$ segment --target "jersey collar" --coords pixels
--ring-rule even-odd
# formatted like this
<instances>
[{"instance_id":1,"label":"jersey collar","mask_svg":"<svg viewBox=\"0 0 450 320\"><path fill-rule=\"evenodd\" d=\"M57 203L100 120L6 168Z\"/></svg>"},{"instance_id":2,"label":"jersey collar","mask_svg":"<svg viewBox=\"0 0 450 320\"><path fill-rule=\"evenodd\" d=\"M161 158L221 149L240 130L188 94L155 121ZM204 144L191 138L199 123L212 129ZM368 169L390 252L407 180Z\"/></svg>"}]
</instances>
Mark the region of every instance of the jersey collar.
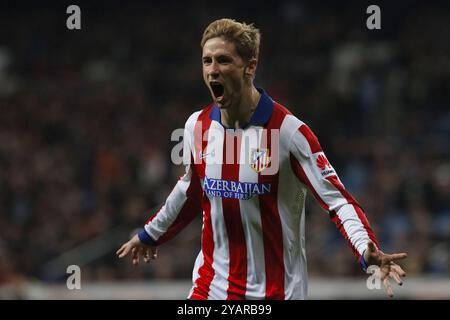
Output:
<instances>
[{"instance_id":1,"label":"jersey collar","mask_svg":"<svg viewBox=\"0 0 450 320\"><path fill-rule=\"evenodd\" d=\"M264 89L260 88L257 88L258 92L260 92L261 96L255 111L252 116L250 120L243 128L244 129L252 125L257 126L264 126L269 120L272 114L273 106L273 101L270 96L266 93ZM218 122L223 125L221 122L221 115L220 110L218 106L214 104L212 109L210 113L210 118L213 120Z\"/></svg>"}]
</instances>

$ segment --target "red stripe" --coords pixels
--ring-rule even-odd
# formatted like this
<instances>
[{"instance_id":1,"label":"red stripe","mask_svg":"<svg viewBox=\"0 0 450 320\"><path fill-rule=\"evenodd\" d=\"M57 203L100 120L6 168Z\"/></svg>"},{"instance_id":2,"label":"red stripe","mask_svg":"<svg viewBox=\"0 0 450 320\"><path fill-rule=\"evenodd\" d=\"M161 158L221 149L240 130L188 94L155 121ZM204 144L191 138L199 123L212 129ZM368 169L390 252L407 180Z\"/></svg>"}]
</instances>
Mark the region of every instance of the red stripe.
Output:
<instances>
[{"instance_id":1,"label":"red stripe","mask_svg":"<svg viewBox=\"0 0 450 320\"><path fill-rule=\"evenodd\" d=\"M241 217L240 207L238 199L228 198L222 198L222 203L224 219L227 231L229 248L229 270L227 295L227 300L240 300L245 299L247 280L247 253L246 242ZM223 149L222 180L239 181L239 155L241 139L225 131ZM227 152L234 152L234 158L232 163L226 163Z\"/></svg>"},{"instance_id":2,"label":"red stripe","mask_svg":"<svg viewBox=\"0 0 450 320\"><path fill-rule=\"evenodd\" d=\"M284 264L282 228L278 205L278 190L279 176L278 172L274 175L266 175L258 173L258 183L271 183L271 193L259 196L259 201L263 236L266 282L266 290L265 299L276 299L285 300L284 282L285 270ZM272 117L267 125L267 135L262 134L261 148L264 149L268 146L272 157L278 156L277 152L271 152L275 149L280 149L274 147L274 143L279 143L279 141L271 142L271 130L275 129L279 130L282 122L287 113L283 112L276 104L273 109Z\"/></svg>"},{"instance_id":3,"label":"red stripe","mask_svg":"<svg viewBox=\"0 0 450 320\"><path fill-rule=\"evenodd\" d=\"M358 258L359 258L359 254L356 248L351 242L349 237L343 225L341 220L334 210L331 212L330 213L330 218L334 223L336 226L336 227L340 232L344 238L351 249L354 255Z\"/></svg>"},{"instance_id":4,"label":"red stripe","mask_svg":"<svg viewBox=\"0 0 450 320\"><path fill-rule=\"evenodd\" d=\"M159 213L162 209L164 205L162 206L161 207L161 208L146 221L146 224L150 223Z\"/></svg>"},{"instance_id":5,"label":"red stripe","mask_svg":"<svg viewBox=\"0 0 450 320\"><path fill-rule=\"evenodd\" d=\"M191 296L191 299L202 300L207 300L210 288L210 285L214 277L214 269L212 268L213 260L214 245L213 236L213 232L211 220L211 206L208 198L205 195L203 201L204 216L202 236L202 249L203 257L204 261L198 272L199 276L195 282L196 285Z\"/></svg>"},{"instance_id":6,"label":"red stripe","mask_svg":"<svg viewBox=\"0 0 450 320\"><path fill-rule=\"evenodd\" d=\"M202 110L198 117L194 127L194 160L197 167L197 171L200 179L203 179L205 175L206 162L206 158L201 158L200 153L206 152L206 148L208 143L208 132L210 128L211 122L210 113L212 109L212 104L210 106Z\"/></svg>"},{"instance_id":7,"label":"red stripe","mask_svg":"<svg viewBox=\"0 0 450 320\"><path fill-rule=\"evenodd\" d=\"M297 177L313 194L316 199L324 210L329 211L329 207L325 202L319 195L314 188L306 175L305 171L303 169L293 154L291 152L290 156L290 160L291 166L293 171Z\"/></svg>"},{"instance_id":8,"label":"red stripe","mask_svg":"<svg viewBox=\"0 0 450 320\"><path fill-rule=\"evenodd\" d=\"M369 221L368 221L366 216L364 212L361 207L357 206L354 206L355 211L356 211L358 216L367 232L369 236L369 237L374 243L377 247L377 248L381 248L379 243L373 230L370 225ZM359 254L357 258L359 259Z\"/></svg>"},{"instance_id":9,"label":"red stripe","mask_svg":"<svg viewBox=\"0 0 450 320\"><path fill-rule=\"evenodd\" d=\"M211 221L211 205L208 197L203 194L203 201L202 201L204 213L203 219L202 240L202 245L203 263L199 270L199 276L196 281L196 285L191 296L191 299L204 300L208 299L210 285L214 277L215 272L212 266L213 262L214 245L212 224ZM205 132L209 129L211 124L210 113L212 109L212 104L201 112L194 127L194 145L196 162L195 166L197 169L199 180L203 179L205 175L206 160L199 157L200 152L206 152L207 142Z\"/></svg>"},{"instance_id":10,"label":"red stripe","mask_svg":"<svg viewBox=\"0 0 450 320\"><path fill-rule=\"evenodd\" d=\"M310 147L313 154L322 151L322 148L316 136L309 127L305 124L301 125L299 129L298 129L308 142Z\"/></svg>"},{"instance_id":11,"label":"red stripe","mask_svg":"<svg viewBox=\"0 0 450 320\"><path fill-rule=\"evenodd\" d=\"M353 198L353 196L349 193L348 192L343 185L339 180L336 175L332 175L325 178L337 189L338 189L342 196L346 199L348 203L357 205L359 206L358 202Z\"/></svg>"},{"instance_id":12,"label":"red stripe","mask_svg":"<svg viewBox=\"0 0 450 320\"><path fill-rule=\"evenodd\" d=\"M313 194L321 206L324 210L329 211L329 207L321 198L316 191L307 177L306 174L300 164L294 156L290 153L291 166L294 172L302 183L306 185ZM300 133L304 136L308 143L310 147L312 153L321 152L322 148L317 138L310 128L306 124L302 124L299 128Z\"/></svg>"}]
</instances>

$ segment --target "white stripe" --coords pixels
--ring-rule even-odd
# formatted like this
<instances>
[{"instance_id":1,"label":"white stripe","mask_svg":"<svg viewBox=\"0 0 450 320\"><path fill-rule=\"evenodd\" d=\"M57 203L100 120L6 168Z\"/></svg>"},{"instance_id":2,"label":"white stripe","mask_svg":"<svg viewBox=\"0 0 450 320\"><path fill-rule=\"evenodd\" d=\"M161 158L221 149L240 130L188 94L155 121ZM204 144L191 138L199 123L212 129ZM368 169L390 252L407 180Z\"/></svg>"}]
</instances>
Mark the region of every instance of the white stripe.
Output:
<instances>
[{"instance_id":1,"label":"white stripe","mask_svg":"<svg viewBox=\"0 0 450 320\"><path fill-rule=\"evenodd\" d=\"M191 182L190 180L192 172L190 168L188 172L179 180L170 194L166 200L164 205L153 220L144 226L144 227L147 232L154 240L158 240L169 228L175 220L180 212L185 203L187 199L186 192Z\"/></svg>"},{"instance_id":2,"label":"white stripe","mask_svg":"<svg viewBox=\"0 0 450 320\"><path fill-rule=\"evenodd\" d=\"M284 273L285 295L286 299L302 299L306 298L307 281L307 270L305 249L304 244L305 240L304 219L304 206L306 191L299 187L299 184L292 178L295 178L288 162L284 162L280 167L277 205L282 227L284 264Z\"/></svg>"},{"instance_id":3,"label":"white stripe","mask_svg":"<svg viewBox=\"0 0 450 320\"><path fill-rule=\"evenodd\" d=\"M213 261L214 277L210 285L210 289L208 299L219 300L225 300L227 297L228 282L229 266L229 249L227 232L223 214L222 202L222 198L208 196L211 203L211 221L213 233L214 250L213 255ZM212 120L208 137L207 153L210 158L206 158L207 163L205 173L207 177L215 179L221 179L222 169L223 150L224 132L223 127L215 121Z\"/></svg>"},{"instance_id":4,"label":"white stripe","mask_svg":"<svg viewBox=\"0 0 450 320\"><path fill-rule=\"evenodd\" d=\"M343 225L345 231L349 237L351 244L356 248L360 256L367 247L369 236L364 226L359 218L355 209L352 204L347 204L340 208L337 214Z\"/></svg>"},{"instance_id":5,"label":"white stripe","mask_svg":"<svg viewBox=\"0 0 450 320\"><path fill-rule=\"evenodd\" d=\"M301 121L292 116L288 115L285 118L280 128L280 152L279 150L280 161L278 195L277 203L282 227L284 264L285 276L284 274L285 299L306 299L307 295L307 267L305 247L305 241L304 218L306 190L303 185L299 182L292 170L290 163L290 149L289 142L293 132L297 131L298 127L301 125Z\"/></svg>"},{"instance_id":6,"label":"white stripe","mask_svg":"<svg viewBox=\"0 0 450 320\"><path fill-rule=\"evenodd\" d=\"M200 277L199 272L200 267L202 266L204 262L202 250L201 252L201 249L195 261L194 267L193 269L192 278L193 286L190 291L188 295L188 299L190 299L193 293L195 288L197 287L196 282L199 277Z\"/></svg>"},{"instance_id":7,"label":"white stripe","mask_svg":"<svg viewBox=\"0 0 450 320\"><path fill-rule=\"evenodd\" d=\"M264 299L266 285L263 234L259 203L259 197L256 195L247 200L239 200L240 206L241 218L247 249L247 276L246 299ZM250 153L252 149L256 149L260 147L262 127L251 127L244 131L241 142L240 157L239 182L258 182L258 173L250 167Z\"/></svg>"}]
</instances>

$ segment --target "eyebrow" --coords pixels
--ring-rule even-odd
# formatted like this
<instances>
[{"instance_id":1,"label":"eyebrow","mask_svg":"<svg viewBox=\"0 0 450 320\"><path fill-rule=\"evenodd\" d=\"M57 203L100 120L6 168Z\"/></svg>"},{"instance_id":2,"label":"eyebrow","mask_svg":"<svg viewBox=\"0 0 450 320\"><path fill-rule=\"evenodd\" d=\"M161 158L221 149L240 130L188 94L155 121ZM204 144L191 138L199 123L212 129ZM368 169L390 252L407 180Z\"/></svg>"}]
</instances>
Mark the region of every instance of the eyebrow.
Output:
<instances>
[{"instance_id":1,"label":"eyebrow","mask_svg":"<svg viewBox=\"0 0 450 320\"><path fill-rule=\"evenodd\" d=\"M222 54L216 57L218 59L222 59L224 58L232 60L234 58L230 55L226 54Z\"/></svg>"},{"instance_id":2,"label":"eyebrow","mask_svg":"<svg viewBox=\"0 0 450 320\"><path fill-rule=\"evenodd\" d=\"M220 54L216 56L216 59L224 59L224 58L232 60L234 58L231 55L227 54ZM212 58L212 55L207 54L207 55L202 56L202 59L211 58Z\"/></svg>"}]
</instances>

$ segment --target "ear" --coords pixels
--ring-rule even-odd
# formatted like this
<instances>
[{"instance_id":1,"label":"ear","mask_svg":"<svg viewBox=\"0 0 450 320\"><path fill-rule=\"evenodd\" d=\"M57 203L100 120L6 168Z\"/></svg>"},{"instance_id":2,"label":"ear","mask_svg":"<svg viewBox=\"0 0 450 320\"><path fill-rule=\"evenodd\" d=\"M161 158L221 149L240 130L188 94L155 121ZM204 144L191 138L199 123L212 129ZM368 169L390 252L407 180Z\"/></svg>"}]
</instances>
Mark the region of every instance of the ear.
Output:
<instances>
[{"instance_id":1,"label":"ear","mask_svg":"<svg viewBox=\"0 0 450 320\"><path fill-rule=\"evenodd\" d=\"M253 58L248 62L248 63L245 69L245 75L251 78L252 80L255 76L257 67L257 59Z\"/></svg>"}]
</instances>

